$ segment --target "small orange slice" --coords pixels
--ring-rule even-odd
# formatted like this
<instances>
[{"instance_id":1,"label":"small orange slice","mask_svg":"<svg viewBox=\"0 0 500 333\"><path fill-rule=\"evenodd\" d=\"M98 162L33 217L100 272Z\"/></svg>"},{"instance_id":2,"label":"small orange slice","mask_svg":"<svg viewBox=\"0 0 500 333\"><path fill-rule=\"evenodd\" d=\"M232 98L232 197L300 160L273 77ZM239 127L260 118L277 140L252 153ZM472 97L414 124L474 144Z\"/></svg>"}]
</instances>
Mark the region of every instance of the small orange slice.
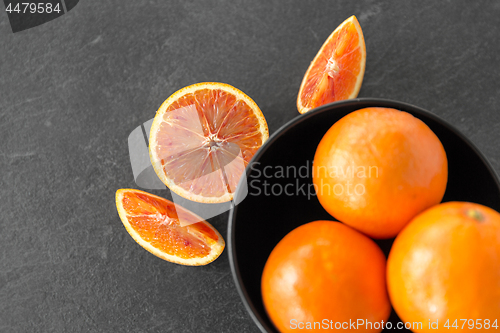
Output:
<instances>
[{"instance_id":1,"label":"small orange slice","mask_svg":"<svg viewBox=\"0 0 500 333\"><path fill-rule=\"evenodd\" d=\"M363 79L365 69L366 57L366 49L363 34L360 26L355 16L351 16L335 29L325 42L311 63L303 78L298 95L297 102L298 111L303 114L313 108L332 102L354 98L358 95Z\"/></svg>"},{"instance_id":2,"label":"small orange slice","mask_svg":"<svg viewBox=\"0 0 500 333\"><path fill-rule=\"evenodd\" d=\"M206 203L218 203L232 200L234 192L247 164L260 146L266 141L269 135L266 121L260 109L252 99L239 90L227 84L211 82L195 84L184 88L171 95L160 107L155 117L150 131L149 146L151 162L158 176L170 190L189 200Z\"/></svg>"},{"instance_id":3,"label":"small orange slice","mask_svg":"<svg viewBox=\"0 0 500 333\"><path fill-rule=\"evenodd\" d=\"M116 193L116 204L119 215L126 229L135 241L144 248L158 257L171 262L186 265L196 266L208 264L216 259L222 252L225 246L223 238L214 227L195 214L165 199L140 190L128 189L119 189ZM181 217L188 225L181 227L179 220Z\"/></svg>"}]
</instances>

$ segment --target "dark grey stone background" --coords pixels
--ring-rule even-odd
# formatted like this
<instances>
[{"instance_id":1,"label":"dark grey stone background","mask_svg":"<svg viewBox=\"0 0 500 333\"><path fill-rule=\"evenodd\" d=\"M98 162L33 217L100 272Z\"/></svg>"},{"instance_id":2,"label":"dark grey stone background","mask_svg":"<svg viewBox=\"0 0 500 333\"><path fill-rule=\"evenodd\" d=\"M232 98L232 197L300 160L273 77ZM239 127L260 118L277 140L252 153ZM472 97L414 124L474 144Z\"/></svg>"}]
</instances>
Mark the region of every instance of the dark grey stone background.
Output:
<instances>
[{"instance_id":1,"label":"dark grey stone background","mask_svg":"<svg viewBox=\"0 0 500 333\"><path fill-rule=\"evenodd\" d=\"M244 91L256 101L267 119L271 133L296 116L295 99L303 74L322 43L338 24L353 14L357 15L364 32L367 49L367 66L360 97L379 97L399 100L428 109L455 125L479 147L500 173L500 1L353 1L347 0L301 1L199 1L131 0L99 1L85 0L66 15L38 27L15 34L11 32L5 11L0 15L0 332L257 332L236 291L229 267L227 250L212 264L202 267L185 267L163 261L139 247L126 232L116 212L114 198L117 188L135 187L128 155L127 137L136 126L153 117L158 107L171 93L189 84L205 81L226 82ZM227 213L209 220L226 237Z\"/></svg>"}]
</instances>

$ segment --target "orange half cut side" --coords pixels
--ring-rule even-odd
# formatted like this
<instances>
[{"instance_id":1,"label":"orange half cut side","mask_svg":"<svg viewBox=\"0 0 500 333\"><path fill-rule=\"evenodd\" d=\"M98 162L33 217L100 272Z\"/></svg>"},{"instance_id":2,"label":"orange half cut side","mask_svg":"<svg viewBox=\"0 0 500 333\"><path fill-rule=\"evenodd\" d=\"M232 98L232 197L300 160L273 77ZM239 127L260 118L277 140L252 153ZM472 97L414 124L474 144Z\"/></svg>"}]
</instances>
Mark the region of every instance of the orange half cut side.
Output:
<instances>
[{"instance_id":1,"label":"orange half cut side","mask_svg":"<svg viewBox=\"0 0 500 333\"><path fill-rule=\"evenodd\" d=\"M246 166L255 153L269 137L267 123L260 109L252 99L239 90L227 84L212 82L195 84L184 88L171 95L159 108L152 124L149 141L150 159L157 175L170 190L189 200L205 203L218 203L232 200L234 192Z\"/></svg>"}]
</instances>

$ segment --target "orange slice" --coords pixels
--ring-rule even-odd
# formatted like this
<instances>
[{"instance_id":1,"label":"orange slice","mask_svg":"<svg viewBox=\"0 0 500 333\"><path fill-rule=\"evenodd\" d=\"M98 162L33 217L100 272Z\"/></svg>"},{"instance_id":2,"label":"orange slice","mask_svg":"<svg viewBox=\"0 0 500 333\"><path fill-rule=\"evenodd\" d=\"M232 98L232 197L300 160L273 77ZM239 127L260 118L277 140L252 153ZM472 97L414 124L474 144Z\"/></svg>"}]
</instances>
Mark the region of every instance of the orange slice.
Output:
<instances>
[{"instance_id":1,"label":"orange slice","mask_svg":"<svg viewBox=\"0 0 500 333\"><path fill-rule=\"evenodd\" d=\"M175 263L194 266L205 265L215 260L222 252L225 246L223 238L215 228L195 214L165 199L140 190L128 189L119 189L116 193L116 204L119 215L126 229L135 241L145 249L160 258ZM183 219L188 225L182 227L178 219Z\"/></svg>"},{"instance_id":2,"label":"orange slice","mask_svg":"<svg viewBox=\"0 0 500 333\"><path fill-rule=\"evenodd\" d=\"M174 93L161 105L155 117L150 131L149 146L151 162L157 175L170 190L189 200L206 203L218 203L232 200L238 182L251 158L269 136L266 120L256 103L241 91L227 84L213 82L193 84Z\"/></svg>"},{"instance_id":3,"label":"orange slice","mask_svg":"<svg viewBox=\"0 0 500 333\"><path fill-rule=\"evenodd\" d=\"M304 77L299 90L297 101L297 105L299 113L305 113L311 109L328 103L357 97L362 83L365 69L366 57L366 49L363 34L360 26L355 16L351 16L335 29L325 42L311 63Z\"/></svg>"}]
</instances>

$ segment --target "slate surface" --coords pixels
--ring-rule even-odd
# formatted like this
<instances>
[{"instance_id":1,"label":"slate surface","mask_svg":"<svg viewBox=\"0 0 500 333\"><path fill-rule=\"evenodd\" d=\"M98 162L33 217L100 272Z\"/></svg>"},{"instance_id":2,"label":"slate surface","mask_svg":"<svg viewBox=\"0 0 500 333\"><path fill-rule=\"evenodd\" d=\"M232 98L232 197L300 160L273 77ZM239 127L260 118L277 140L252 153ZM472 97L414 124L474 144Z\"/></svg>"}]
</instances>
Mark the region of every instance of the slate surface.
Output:
<instances>
[{"instance_id":1,"label":"slate surface","mask_svg":"<svg viewBox=\"0 0 500 333\"><path fill-rule=\"evenodd\" d=\"M55 20L29 30L13 34L4 11L0 15L0 332L257 332L236 291L229 267L227 252L209 266L194 268L167 263L147 253L131 239L121 224L115 208L114 195L118 188L135 187L128 155L127 137L135 127L153 117L160 104L177 89L196 82L221 81L238 87L256 100L267 119L271 133L296 116L295 99L304 72L324 40L337 25L352 14L356 14L364 31L367 47L367 67L360 97L379 97L399 100L428 109L455 125L481 149L498 173L500 169L500 3L492 1L311 1L134 1L130 0L102 1L82 0L71 12ZM209 220L226 237L227 213Z\"/></svg>"}]
</instances>

